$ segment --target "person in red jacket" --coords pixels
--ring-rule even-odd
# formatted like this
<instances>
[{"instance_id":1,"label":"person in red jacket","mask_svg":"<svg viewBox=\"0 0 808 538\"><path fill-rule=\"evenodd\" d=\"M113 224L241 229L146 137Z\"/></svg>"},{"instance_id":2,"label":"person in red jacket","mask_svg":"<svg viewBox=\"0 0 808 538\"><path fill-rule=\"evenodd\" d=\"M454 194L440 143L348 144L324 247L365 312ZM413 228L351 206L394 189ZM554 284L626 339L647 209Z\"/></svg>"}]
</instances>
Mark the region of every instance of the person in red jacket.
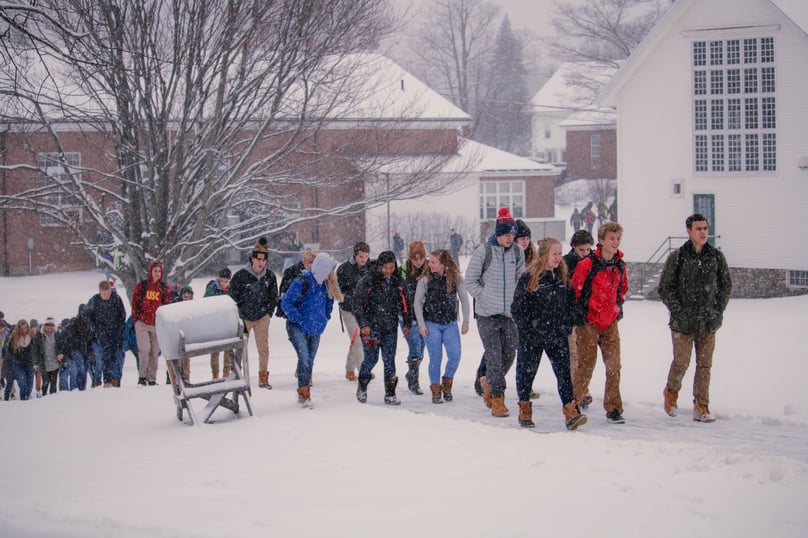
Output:
<instances>
[{"instance_id":1,"label":"person in red jacket","mask_svg":"<svg viewBox=\"0 0 808 538\"><path fill-rule=\"evenodd\" d=\"M155 259L149 264L148 278L141 281L135 286L131 301L132 309L132 318L134 325L140 360L138 385L156 385L156 377L158 366L159 347L156 334L155 319L157 309L161 306L170 303L170 293L162 279L163 275L163 264Z\"/></svg>"},{"instance_id":2,"label":"person in red jacket","mask_svg":"<svg viewBox=\"0 0 808 538\"><path fill-rule=\"evenodd\" d=\"M623 255L619 249L623 228L619 223L605 222L598 230L598 245L595 252L579 261L572 278L572 284L576 294L577 307L583 318L578 320L577 338L578 362L572 376L575 400L580 401L586 394L595 366L599 346L606 370L605 392L603 404L609 423L624 424L622 401L620 391L621 362L618 323L622 316L622 306L629 287Z\"/></svg>"}]
</instances>

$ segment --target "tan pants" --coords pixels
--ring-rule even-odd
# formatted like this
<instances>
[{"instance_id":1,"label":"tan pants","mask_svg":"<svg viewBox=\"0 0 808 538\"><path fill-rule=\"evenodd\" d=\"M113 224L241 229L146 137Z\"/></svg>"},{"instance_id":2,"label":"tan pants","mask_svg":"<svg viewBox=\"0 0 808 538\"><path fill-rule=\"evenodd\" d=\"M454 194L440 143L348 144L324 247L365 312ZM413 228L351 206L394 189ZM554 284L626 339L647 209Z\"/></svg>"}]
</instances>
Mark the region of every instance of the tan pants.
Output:
<instances>
[{"instance_id":1,"label":"tan pants","mask_svg":"<svg viewBox=\"0 0 808 538\"><path fill-rule=\"evenodd\" d=\"M210 360L211 370L214 377L219 377L219 352L211 353ZM228 352L224 352L224 365L222 373L224 377L224 371L228 371L232 368L231 359Z\"/></svg>"},{"instance_id":2,"label":"tan pants","mask_svg":"<svg viewBox=\"0 0 808 538\"><path fill-rule=\"evenodd\" d=\"M156 382L156 378L158 367L158 363L159 345L157 339L155 326L146 324L138 320L135 324L135 331L139 357L140 366L139 371L139 377L145 379L149 382Z\"/></svg>"},{"instance_id":3,"label":"tan pants","mask_svg":"<svg viewBox=\"0 0 808 538\"><path fill-rule=\"evenodd\" d=\"M571 333L568 338L568 343L570 359L570 371L572 377L576 369L578 361L577 332L578 327L573 327ZM588 382L584 388L583 394L589 394L589 387Z\"/></svg>"},{"instance_id":4,"label":"tan pants","mask_svg":"<svg viewBox=\"0 0 808 538\"><path fill-rule=\"evenodd\" d=\"M249 339L249 334L254 332L256 345L259 356L259 373L268 372L268 367L269 349L268 340L270 320L270 316L268 314L258 320L254 321L243 320L247 331L247 339ZM247 354L245 348L245 359Z\"/></svg>"},{"instance_id":5,"label":"tan pants","mask_svg":"<svg viewBox=\"0 0 808 538\"><path fill-rule=\"evenodd\" d=\"M358 332L358 322L352 312L340 311L345 329L348 335L350 344L346 358L346 363L345 367L346 371L358 371L364 358L364 351L361 336Z\"/></svg>"},{"instance_id":6,"label":"tan pants","mask_svg":"<svg viewBox=\"0 0 808 538\"><path fill-rule=\"evenodd\" d=\"M618 327L618 321L614 321L606 330L602 331L588 323L575 329L578 336L577 343L578 359L573 379L574 395L577 402L585 395L595 367L598 347L600 348L606 370L605 392L603 405L607 414L616 409L622 414L623 410L620 388L621 367L620 346L620 337Z\"/></svg>"},{"instance_id":7,"label":"tan pants","mask_svg":"<svg viewBox=\"0 0 808 538\"><path fill-rule=\"evenodd\" d=\"M190 381L190 359L181 359L181 370L183 382L187 385ZM172 368L168 367L167 370L169 377L171 383L175 394L179 395L180 393L179 387L175 378Z\"/></svg>"},{"instance_id":8,"label":"tan pants","mask_svg":"<svg viewBox=\"0 0 808 538\"><path fill-rule=\"evenodd\" d=\"M696 368L694 377L693 392L694 403L709 405L709 388L711 376L712 359L715 345L715 334L704 336L696 336L683 334L675 331L671 331L672 335L673 351L674 356L670 368L667 381L667 386L670 391L677 392L681 391L683 378L690 363L692 351L695 346L696 353Z\"/></svg>"}]
</instances>

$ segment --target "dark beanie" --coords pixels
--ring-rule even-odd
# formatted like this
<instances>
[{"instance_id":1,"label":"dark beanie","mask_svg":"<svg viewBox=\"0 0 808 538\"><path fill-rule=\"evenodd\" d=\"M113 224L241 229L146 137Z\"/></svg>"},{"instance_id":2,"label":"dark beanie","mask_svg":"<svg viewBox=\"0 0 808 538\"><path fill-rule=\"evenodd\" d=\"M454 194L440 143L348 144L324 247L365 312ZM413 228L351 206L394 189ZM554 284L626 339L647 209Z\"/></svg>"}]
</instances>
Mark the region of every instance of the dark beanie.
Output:
<instances>
[{"instance_id":1,"label":"dark beanie","mask_svg":"<svg viewBox=\"0 0 808 538\"><path fill-rule=\"evenodd\" d=\"M516 223L508 208L501 208L499 211L498 216L496 220L495 235L498 236L509 234L516 234Z\"/></svg>"},{"instance_id":2,"label":"dark beanie","mask_svg":"<svg viewBox=\"0 0 808 538\"><path fill-rule=\"evenodd\" d=\"M516 240L522 237L526 237L531 238L531 231L528 225L521 219L516 219Z\"/></svg>"},{"instance_id":3,"label":"dark beanie","mask_svg":"<svg viewBox=\"0 0 808 538\"><path fill-rule=\"evenodd\" d=\"M391 251L384 251L379 254L377 261L380 267L386 263L396 263L396 259L395 254Z\"/></svg>"}]
</instances>

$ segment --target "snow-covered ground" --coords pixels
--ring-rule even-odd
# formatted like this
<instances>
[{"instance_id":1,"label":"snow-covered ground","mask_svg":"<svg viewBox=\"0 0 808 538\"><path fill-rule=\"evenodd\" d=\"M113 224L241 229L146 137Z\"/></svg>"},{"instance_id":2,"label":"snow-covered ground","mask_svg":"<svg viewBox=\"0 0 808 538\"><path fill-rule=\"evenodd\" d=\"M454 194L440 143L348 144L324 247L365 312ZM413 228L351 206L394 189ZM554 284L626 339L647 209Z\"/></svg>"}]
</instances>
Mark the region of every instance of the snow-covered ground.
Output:
<instances>
[{"instance_id":1,"label":"snow-covered ground","mask_svg":"<svg viewBox=\"0 0 808 538\"><path fill-rule=\"evenodd\" d=\"M257 389L255 348L251 341L254 417L218 409L215 423L194 428L177 421L169 386L137 387L134 359L127 357L122 388L67 392L26 402L0 402L0 537L30 537L385 536L581 536L660 537L707 536L805 536L808 525L808 402L803 384L808 377L808 361L801 339L808 316L808 296L777 299L731 301L717 341L710 408L719 418L713 425L692 422L688 401L693 368L689 370L676 419L664 415L661 395L671 354L666 310L660 302L628 301L621 327L626 425L607 425L602 408L604 369L599 363L593 378L589 422L574 433L565 429L551 368L544 358L535 385L542 397L534 403L535 430L519 429L512 370L505 398L513 416L494 419L473 391L474 372L482 349L474 324L463 340L463 355L451 403L432 405L428 395L414 396L401 389L407 346L399 341L400 407L384 406L381 380L371 382L367 405L355 401L355 384L344 380L344 357L348 342L335 315L324 334L314 369L313 410L300 409L296 403L295 356L281 322L273 319L270 331L272 391ZM68 317L96 291L100 272L0 278L0 307L11 324L19 318ZM192 380L202 380L210 373L207 358L193 361ZM205 280L192 283L200 298ZM420 383L428 385L424 363Z\"/></svg>"}]
</instances>

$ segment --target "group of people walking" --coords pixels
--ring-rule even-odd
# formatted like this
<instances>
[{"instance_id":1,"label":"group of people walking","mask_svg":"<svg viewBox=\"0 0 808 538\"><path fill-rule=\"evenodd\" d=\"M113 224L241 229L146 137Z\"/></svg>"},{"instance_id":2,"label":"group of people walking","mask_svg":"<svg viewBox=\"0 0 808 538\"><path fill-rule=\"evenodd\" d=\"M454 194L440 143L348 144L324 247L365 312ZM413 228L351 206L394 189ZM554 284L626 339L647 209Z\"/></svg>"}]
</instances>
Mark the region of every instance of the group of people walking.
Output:
<instances>
[{"instance_id":1,"label":"group of people walking","mask_svg":"<svg viewBox=\"0 0 808 538\"><path fill-rule=\"evenodd\" d=\"M405 379L410 393L422 396L419 376L425 350L428 355L429 391L433 405L452 401L453 381L462 355L461 336L469 332L472 295L473 311L484 350L475 385L494 418L511 414L505 402L506 375L515 362L519 426L533 428L532 387L542 356L546 353L554 371L565 426L572 431L588 421L583 413L593 402L589 388L599 348L606 368L603 408L609 423L625 423L620 385L621 368L619 323L629 285L620 245L623 229L617 222L605 222L597 229L597 242L587 230L577 230L571 238L571 250L564 256L560 240L548 237L533 243L529 227L504 208L499 211L493 234L472 252L464 277L452 252L441 248L428 253L422 241L410 242L406 260L400 267L395 252L385 251L372 260L367 242L357 242L348 260L340 264L326 252L303 251L299 261L285 270L279 288L274 273L266 267L270 248L263 237L254 245L247 264L233 275L225 268L208 284L205 295L230 294L237 306L247 334L253 334L258 352L259 387L269 389L269 326L272 315L286 320L286 333L297 355L297 396L301 407L312 408L313 368L321 336L332 316L335 301L349 342L344 378L356 384L356 399L365 404L376 365L381 357L385 404L398 406L396 356L400 329L407 346ZM669 310L674 356L663 392L664 412L675 417L683 378L695 347L694 420L711 423L715 418L709 411L709 381L716 334L731 293L730 273L724 255L709 244L706 217L696 213L685 220L689 241L670 254L662 273L659 294ZM34 333L29 322L21 319L12 330L3 324L3 370L8 398L10 379L17 379L21 399L29 398L35 370L43 374L43 393L53 390L61 361L89 364L94 386L119 387L123 361L125 314L123 303L107 281L100 282L99 290L57 334L53 320L48 317L42 333ZM159 348L154 329L155 311L171 300L162 278L163 266L155 261L150 264L147 277L133 291L131 321L139 357L139 385L155 385ZM83 389L81 367L65 386ZM219 355L211 357L212 378L219 377ZM184 289L180 300L192 299L194 290ZM190 365L183 365L183 378L190 373ZM226 361L222 376L229 374Z\"/></svg>"}]
</instances>

